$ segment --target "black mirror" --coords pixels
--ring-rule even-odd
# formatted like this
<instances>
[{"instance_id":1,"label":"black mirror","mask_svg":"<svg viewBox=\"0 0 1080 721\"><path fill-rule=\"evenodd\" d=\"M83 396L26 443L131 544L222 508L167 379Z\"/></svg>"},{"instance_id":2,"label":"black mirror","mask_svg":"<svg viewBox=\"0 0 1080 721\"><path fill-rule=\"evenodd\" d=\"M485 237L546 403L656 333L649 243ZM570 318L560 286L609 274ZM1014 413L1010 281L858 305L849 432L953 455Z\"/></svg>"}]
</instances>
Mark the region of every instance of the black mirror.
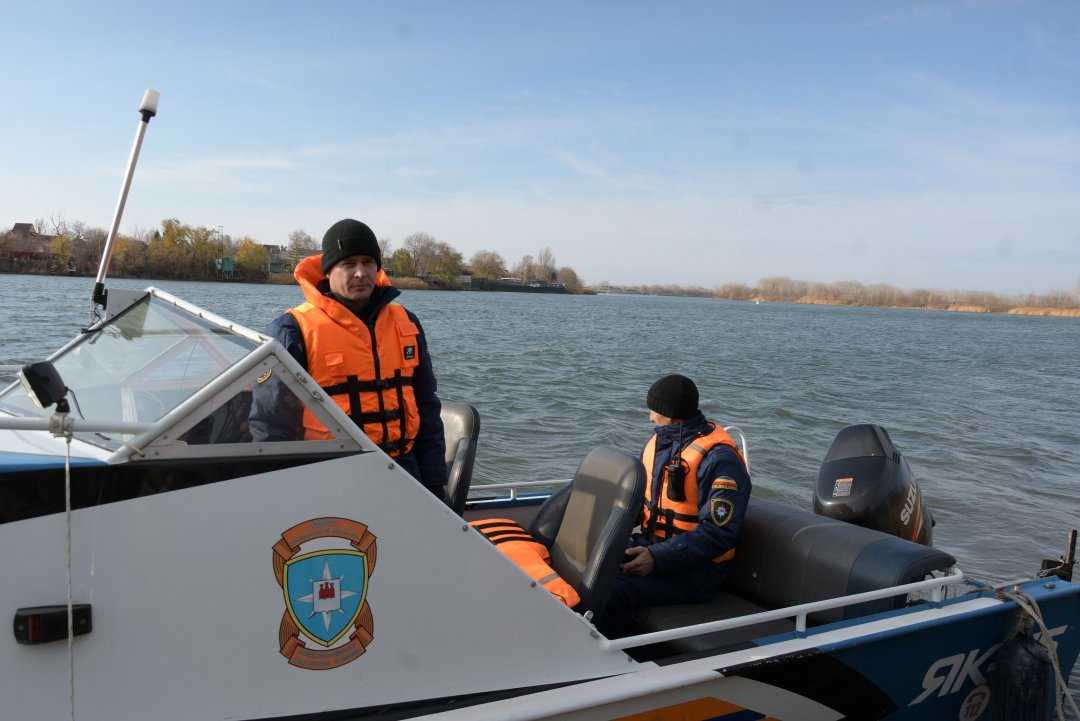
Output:
<instances>
[{"instance_id":1,"label":"black mirror","mask_svg":"<svg viewBox=\"0 0 1080 721\"><path fill-rule=\"evenodd\" d=\"M18 375L23 387L35 405L41 408L46 408L56 404L58 412L65 412L69 410L65 397L68 390L56 369L50 361L42 361L23 366Z\"/></svg>"}]
</instances>

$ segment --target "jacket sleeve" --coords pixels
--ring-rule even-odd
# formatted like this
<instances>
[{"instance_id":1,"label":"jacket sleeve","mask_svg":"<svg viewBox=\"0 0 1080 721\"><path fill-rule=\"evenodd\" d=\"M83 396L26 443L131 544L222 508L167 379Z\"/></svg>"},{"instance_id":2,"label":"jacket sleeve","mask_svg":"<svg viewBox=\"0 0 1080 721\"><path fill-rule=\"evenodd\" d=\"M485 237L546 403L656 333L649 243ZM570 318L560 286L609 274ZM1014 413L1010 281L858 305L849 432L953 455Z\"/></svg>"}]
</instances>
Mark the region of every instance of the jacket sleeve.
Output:
<instances>
[{"instance_id":1,"label":"jacket sleeve","mask_svg":"<svg viewBox=\"0 0 1080 721\"><path fill-rule=\"evenodd\" d=\"M421 476L421 483L426 486L444 486L447 482L447 471L445 459L445 435L441 415L441 402L437 395L437 381L435 377L424 331L418 319L411 311L407 311L408 316L416 325L419 331L419 347L420 361L413 377L413 388L417 402L420 419L420 426L412 451L418 463Z\"/></svg>"},{"instance_id":2,"label":"jacket sleeve","mask_svg":"<svg viewBox=\"0 0 1080 721\"><path fill-rule=\"evenodd\" d=\"M650 546L656 565L656 573L660 576L671 576L704 563L712 563L712 559L725 553L735 547L751 492L751 481L742 461L734 450L724 444L711 449L698 468L698 525L695 529Z\"/></svg>"},{"instance_id":3,"label":"jacket sleeve","mask_svg":"<svg viewBox=\"0 0 1080 721\"><path fill-rule=\"evenodd\" d=\"M283 383L272 375L263 382L253 384L252 405L249 415L249 428L254 442L299 440L303 409ZM306 350L302 334L293 316L289 313L284 313L267 326L263 333L278 341L303 368L307 368Z\"/></svg>"}]
</instances>

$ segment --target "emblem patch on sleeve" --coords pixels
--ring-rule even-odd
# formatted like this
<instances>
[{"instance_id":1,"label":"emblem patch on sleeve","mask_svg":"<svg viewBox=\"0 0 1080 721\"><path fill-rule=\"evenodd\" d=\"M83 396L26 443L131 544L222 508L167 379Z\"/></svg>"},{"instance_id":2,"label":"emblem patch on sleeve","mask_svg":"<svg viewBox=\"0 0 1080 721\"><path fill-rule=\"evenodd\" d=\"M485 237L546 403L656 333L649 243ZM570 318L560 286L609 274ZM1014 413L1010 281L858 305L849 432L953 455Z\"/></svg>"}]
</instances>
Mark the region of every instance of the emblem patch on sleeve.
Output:
<instances>
[{"instance_id":1,"label":"emblem patch on sleeve","mask_svg":"<svg viewBox=\"0 0 1080 721\"><path fill-rule=\"evenodd\" d=\"M334 668L349 663L365 653L366 647L373 639L373 617L366 599L370 575L374 569L376 557L376 539L363 523L344 518L317 518L299 524L284 532L273 548L275 577L282 590L286 609L281 621L278 637L281 652L293 666L315 670Z\"/></svg>"},{"instance_id":2,"label":"emblem patch on sleeve","mask_svg":"<svg viewBox=\"0 0 1080 721\"><path fill-rule=\"evenodd\" d=\"M711 501L711 510L710 515L715 525L719 527L726 525L734 514L734 505L729 499L723 498L713 498Z\"/></svg>"},{"instance_id":3,"label":"emblem patch on sleeve","mask_svg":"<svg viewBox=\"0 0 1080 721\"><path fill-rule=\"evenodd\" d=\"M712 483L712 490L738 490L738 483L733 479L727 476L723 476L715 479Z\"/></svg>"}]
</instances>

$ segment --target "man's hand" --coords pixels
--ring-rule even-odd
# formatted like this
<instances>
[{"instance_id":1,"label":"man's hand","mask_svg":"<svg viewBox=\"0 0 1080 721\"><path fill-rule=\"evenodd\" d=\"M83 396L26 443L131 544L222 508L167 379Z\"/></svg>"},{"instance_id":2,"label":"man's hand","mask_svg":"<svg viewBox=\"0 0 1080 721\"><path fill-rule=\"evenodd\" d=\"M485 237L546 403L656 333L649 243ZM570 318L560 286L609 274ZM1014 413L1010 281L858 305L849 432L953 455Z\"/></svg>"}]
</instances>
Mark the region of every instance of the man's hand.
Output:
<instances>
[{"instance_id":1,"label":"man's hand","mask_svg":"<svg viewBox=\"0 0 1080 721\"><path fill-rule=\"evenodd\" d=\"M628 547L625 552L626 556L631 558L620 565L620 569L624 572L630 575L643 576L649 575L654 571L656 566L654 558L648 548L644 547Z\"/></svg>"}]
</instances>

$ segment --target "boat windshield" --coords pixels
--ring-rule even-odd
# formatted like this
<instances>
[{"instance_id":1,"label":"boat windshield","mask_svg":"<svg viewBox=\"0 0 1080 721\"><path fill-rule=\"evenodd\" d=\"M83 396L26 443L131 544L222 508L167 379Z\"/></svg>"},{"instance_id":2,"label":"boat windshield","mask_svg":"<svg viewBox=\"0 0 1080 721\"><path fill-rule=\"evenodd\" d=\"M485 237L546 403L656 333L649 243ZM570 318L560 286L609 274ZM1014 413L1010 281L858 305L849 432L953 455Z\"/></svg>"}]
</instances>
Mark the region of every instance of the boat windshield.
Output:
<instances>
[{"instance_id":1,"label":"boat windshield","mask_svg":"<svg viewBox=\"0 0 1080 721\"><path fill-rule=\"evenodd\" d=\"M149 293L100 327L86 332L50 360L71 392L69 396L72 413L105 421L150 423L160 419L258 346L257 342ZM0 393L0 409L18 415L49 416L54 410L37 408L17 382Z\"/></svg>"}]
</instances>

